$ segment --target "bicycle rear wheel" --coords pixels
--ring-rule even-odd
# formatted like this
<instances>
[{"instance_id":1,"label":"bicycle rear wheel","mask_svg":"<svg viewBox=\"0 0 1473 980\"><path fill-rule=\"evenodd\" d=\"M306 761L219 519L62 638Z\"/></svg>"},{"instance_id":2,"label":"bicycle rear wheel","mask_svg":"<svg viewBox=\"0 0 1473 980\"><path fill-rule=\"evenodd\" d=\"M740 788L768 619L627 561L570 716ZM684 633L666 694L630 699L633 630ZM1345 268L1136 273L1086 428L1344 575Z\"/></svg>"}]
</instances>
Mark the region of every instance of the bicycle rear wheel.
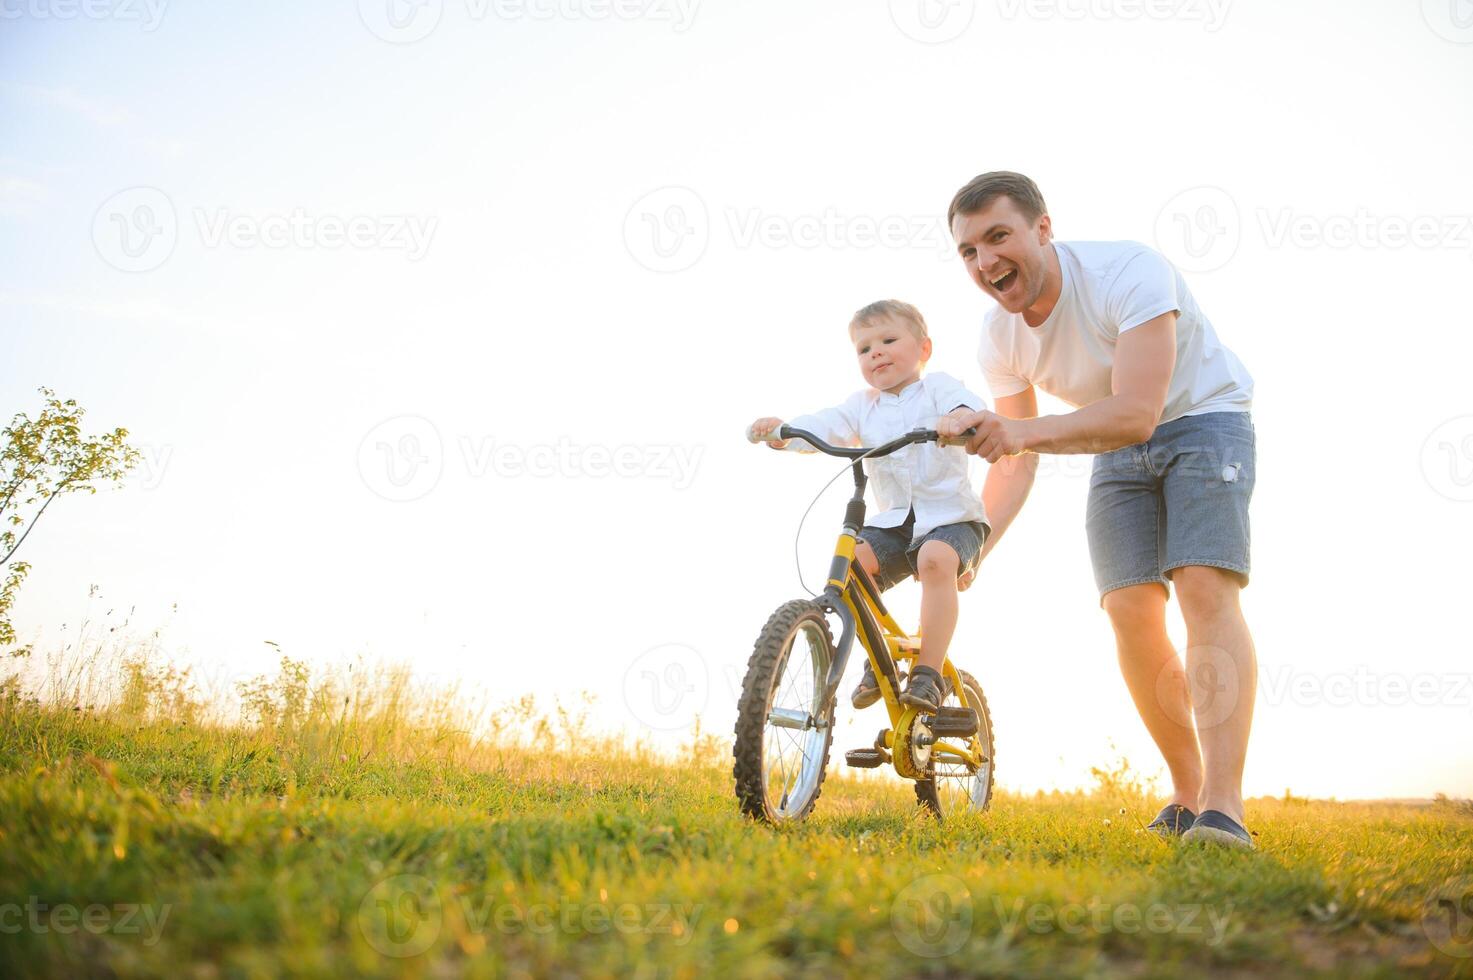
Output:
<instances>
[{"instance_id":1,"label":"bicycle rear wheel","mask_svg":"<svg viewBox=\"0 0 1473 980\"><path fill-rule=\"evenodd\" d=\"M833 735L833 708L824 713L819 703L836 651L823 608L807 599L787 602L769 618L754 645L740 699L734 746L736 792L744 814L771 823L798 822L810 813L820 794Z\"/></svg>"},{"instance_id":2,"label":"bicycle rear wheel","mask_svg":"<svg viewBox=\"0 0 1473 980\"><path fill-rule=\"evenodd\" d=\"M978 682L968 672L958 669L962 690L949 693L943 704L947 706L967 706L978 715L978 737L985 760L975 771L965 764L933 749L928 767L931 778L915 782L915 792L919 802L940 819L968 810L980 812L988 808L993 790L995 751L993 729L986 699Z\"/></svg>"}]
</instances>

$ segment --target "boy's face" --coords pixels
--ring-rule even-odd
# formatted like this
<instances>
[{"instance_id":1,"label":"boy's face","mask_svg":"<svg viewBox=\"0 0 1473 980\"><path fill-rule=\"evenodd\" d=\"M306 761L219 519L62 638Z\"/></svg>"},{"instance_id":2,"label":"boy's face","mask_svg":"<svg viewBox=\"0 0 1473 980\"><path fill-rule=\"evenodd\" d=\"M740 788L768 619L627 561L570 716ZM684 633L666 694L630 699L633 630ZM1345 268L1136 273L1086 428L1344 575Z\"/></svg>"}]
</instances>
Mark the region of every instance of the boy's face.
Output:
<instances>
[{"instance_id":1,"label":"boy's face","mask_svg":"<svg viewBox=\"0 0 1473 980\"><path fill-rule=\"evenodd\" d=\"M873 324L862 324L851 332L862 375L867 383L878 389L895 392L918 379L921 365L930 358L932 341L918 339L909 325L894 318L886 318Z\"/></svg>"}]
</instances>

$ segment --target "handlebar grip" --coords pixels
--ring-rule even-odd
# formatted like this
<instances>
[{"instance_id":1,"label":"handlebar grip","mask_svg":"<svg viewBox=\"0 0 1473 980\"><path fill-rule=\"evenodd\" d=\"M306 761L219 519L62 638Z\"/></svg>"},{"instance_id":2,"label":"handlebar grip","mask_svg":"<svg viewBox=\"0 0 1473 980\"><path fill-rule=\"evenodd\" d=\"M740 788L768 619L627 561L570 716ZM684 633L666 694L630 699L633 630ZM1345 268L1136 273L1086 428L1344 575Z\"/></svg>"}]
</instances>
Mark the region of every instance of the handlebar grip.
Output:
<instances>
[{"instance_id":1,"label":"handlebar grip","mask_svg":"<svg viewBox=\"0 0 1473 980\"><path fill-rule=\"evenodd\" d=\"M937 440L938 446L961 446L966 444L970 438L976 434L975 427L966 430L957 437L947 437L938 435Z\"/></svg>"}]
</instances>

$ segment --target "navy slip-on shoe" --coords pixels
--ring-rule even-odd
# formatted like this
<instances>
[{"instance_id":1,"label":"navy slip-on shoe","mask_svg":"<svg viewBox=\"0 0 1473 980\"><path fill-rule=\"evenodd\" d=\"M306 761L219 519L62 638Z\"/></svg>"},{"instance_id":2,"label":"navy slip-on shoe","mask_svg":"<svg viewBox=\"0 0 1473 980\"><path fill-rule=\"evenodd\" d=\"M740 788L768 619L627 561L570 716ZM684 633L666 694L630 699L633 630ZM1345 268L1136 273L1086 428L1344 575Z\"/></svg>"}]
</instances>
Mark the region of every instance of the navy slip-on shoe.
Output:
<instances>
[{"instance_id":1,"label":"navy slip-on shoe","mask_svg":"<svg viewBox=\"0 0 1473 980\"><path fill-rule=\"evenodd\" d=\"M1207 810L1197 817L1189 830L1183 834L1183 841L1200 841L1225 846L1244 849L1255 849L1255 844L1250 833L1242 826L1222 812L1214 810Z\"/></svg>"},{"instance_id":2,"label":"navy slip-on shoe","mask_svg":"<svg viewBox=\"0 0 1473 980\"><path fill-rule=\"evenodd\" d=\"M1181 836L1193 826L1198 817L1190 809L1182 805L1173 803L1167 805L1145 829L1164 838Z\"/></svg>"}]
</instances>

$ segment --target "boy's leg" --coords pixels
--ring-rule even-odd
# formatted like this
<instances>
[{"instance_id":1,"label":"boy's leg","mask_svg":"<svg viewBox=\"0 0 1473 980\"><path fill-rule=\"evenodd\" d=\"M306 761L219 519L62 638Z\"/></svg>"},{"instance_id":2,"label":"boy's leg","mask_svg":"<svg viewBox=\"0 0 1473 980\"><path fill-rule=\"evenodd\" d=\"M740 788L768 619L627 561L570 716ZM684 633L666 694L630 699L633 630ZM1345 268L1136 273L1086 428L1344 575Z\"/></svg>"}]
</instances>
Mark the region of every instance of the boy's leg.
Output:
<instances>
[{"instance_id":1,"label":"boy's leg","mask_svg":"<svg viewBox=\"0 0 1473 980\"><path fill-rule=\"evenodd\" d=\"M922 648L917 658L917 666L931 668L939 673L956 626L958 614L957 578L961 562L960 557L949 543L933 539L924 542L918 552L916 561L917 575L922 585L922 595L920 621Z\"/></svg>"}]
</instances>

